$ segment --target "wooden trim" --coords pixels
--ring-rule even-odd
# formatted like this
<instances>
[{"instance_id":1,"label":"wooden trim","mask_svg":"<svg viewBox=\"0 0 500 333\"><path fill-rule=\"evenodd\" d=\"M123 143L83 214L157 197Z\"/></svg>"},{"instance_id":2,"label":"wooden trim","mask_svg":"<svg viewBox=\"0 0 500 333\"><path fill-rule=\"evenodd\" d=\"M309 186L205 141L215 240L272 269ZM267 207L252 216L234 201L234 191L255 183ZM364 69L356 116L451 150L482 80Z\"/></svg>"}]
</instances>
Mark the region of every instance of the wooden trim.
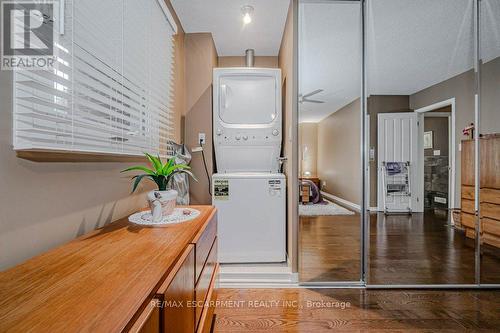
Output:
<instances>
[{"instance_id":1,"label":"wooden trim","mask_svg":"<svg viewBox=\"0 0 500 333\"><path fill-rule=\"evenodd\" d=\"M19 158L29 160L35 162L145 162L146 158L141 155L129 155L111 154L97 153L75 152L67 152L43 150L18 150L15 155Z\"/></svg>"},{"instance_id":2,"label":"wooden trim","mask_svg":"<svg viewBox=\"0 0 500 333\"><path fill-rule=\"evenodd\" d=\"M207 333L211 331L212 317L216 306L212 306L209 303L208 306L204 306L204 309L201 315L197 331L197 333ZM209 290L207 294L205 302L209 302L215 300L216 296L216 283L220 265L217 263L211 280Z\"/></svg>"},{"instance_id":3,"label":"wooden trim","mask_svg":"<svg viewBox=\"0 0 500 333\"><path fill-rule=\"evenodd\" d=\"M200 229L193 239L192 243L197 243L203 234L207 227L210 223L214 217L215 213L216 215L217 210L215 207L212 212L209 216L204 224Z\"/></svg>"},{"instance_id":4,"label":"wooden trim","mask_svg":"<svg viewBox=\"0 0 500 333\"><path fill-rule=\"evenodd\" d=\"M189 244L176 262L176 263L167 276L157 291L157 294L162 295L164 295L170 285L178 272L184 263L186 259L190 254L194 247L194 245L193 244Z\"/></svg>"},{"instance_id":5,"label":"wooden trim","mask_svg":"<svg viewBox=\"0 0 500 333\"><path fill-rule=\"evenodd\" d=\"M155 310L158 311L158 331L160 327L159 314L159 309L157 305L159 301L160 300L154 299L150 301L149 301L145 309L144 310L136 320L128 332L131 333L138 333L142 331L142 330L150 319L152 315Z\"/></svg>"}]
</instances>

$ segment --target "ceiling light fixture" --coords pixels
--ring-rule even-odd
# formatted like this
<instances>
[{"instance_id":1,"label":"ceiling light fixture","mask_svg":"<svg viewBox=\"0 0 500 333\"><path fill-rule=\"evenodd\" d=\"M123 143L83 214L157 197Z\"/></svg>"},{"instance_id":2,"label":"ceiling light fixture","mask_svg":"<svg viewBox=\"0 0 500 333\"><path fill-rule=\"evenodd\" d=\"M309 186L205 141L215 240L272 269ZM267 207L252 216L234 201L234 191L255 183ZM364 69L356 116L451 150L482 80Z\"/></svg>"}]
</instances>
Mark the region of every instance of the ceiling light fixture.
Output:
<instances>
[{"instance_id":1,"label":"ceiling light fixture","mask_svg":"<svg viewBox=\"0 0 500 333\"><path fill-rule=\"evenodd\" d=\"M243 16L243 21L245 25L251 23L252 21L252 19L251 14L252 14L254 9L253 7L249 5L244 5L246 6L241 7L241 9Z\"/></svg>"}]
</instances>

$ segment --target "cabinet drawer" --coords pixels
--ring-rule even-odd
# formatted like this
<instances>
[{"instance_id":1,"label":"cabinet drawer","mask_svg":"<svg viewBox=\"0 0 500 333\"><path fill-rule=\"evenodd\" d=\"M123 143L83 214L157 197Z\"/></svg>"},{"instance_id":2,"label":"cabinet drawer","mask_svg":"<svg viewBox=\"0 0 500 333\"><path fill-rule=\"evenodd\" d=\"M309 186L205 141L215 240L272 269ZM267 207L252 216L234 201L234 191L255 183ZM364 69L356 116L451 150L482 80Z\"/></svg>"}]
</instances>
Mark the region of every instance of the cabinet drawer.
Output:
<instances>
[{"instance_id":1,"label":"cabinet drawer","mask_svg":"<svg viewBox=\"0 0 500 333\"><path fill-rule=\"evenodd\" d=\"M158 298L163 302L161 311L163 315L162 322L163 329L162 332L169 333L193 333L195 328L195 311L194 307L188 305L194 301L194 269L195 263L194 246L190 243L158 290Z\"/></svg>"},{"instance_id":2,"label":"cabinet drawer","mask_svg":"<svg viewBox=\"0 0 500 333\"><path fill-rule=\"evenodd\" d=\"M482 242L498 248L500 247L500 237L498 237L498 236L486 233L485 233L481 236L481 240Z\"/></svg>"},{"instance_id":3,"label":"cabinet drawer","mask_svg":"<svg viewBox=\"0 0 500 333\"><path fill-rule=\"evenodd\" d=\"M463 212L471 214L475 214L475 210L474 208L475 202L474 200L462 199L461 204L461 208Z\"/></svg>"},{"instance_id":4,"label":"cabinet drawer","mask_svg":"<svg viewBox=\"0 0 500 333\"><path fill-rule=\"evenodd\" d=\"M481 203L485 202L500 205L500 190L495 189L483 188L480 193L480 201Z\"/></svg>"},{"instance_id":5,"label":"cabinet drawer","mask_svg":"<svg viewBox=\"0 0 500 333\"><path fill-rule=\"evenodd\" d=\"M203 312L202 312L199 324L198 323L197 333L210 333L212 330L213 317L215 309L215 302L217 298L217 290L216 288L218 272L219 268L219 264L216 264L212 277L206 298L209 302L209 306L203 308Z\"/></svg>"},{"instance_id":6,"label":"cabinet drawer","mask_svg":"<svg viewBox=\"0 0 500 333\"><path fill-rule=\"evenodd\" d=\"M489 203L481 203L480 208L480 213L482 217L485 217L500 220L500 205L493 204Z\"/></svg>"},{"instance_id":7,"label":"cabinet drawer","mask_svg":"<svg viewBox=\"0 0 500 333\"><path fill-rule=\"evenodd\" d=\"M469 228L475 229L475 215L464 213L462 213L461 216L461 224Z\"/></svg>"},{"instance_id":8,"label":"cabinet drawer","mask_svg":"<svg viewBox=\"0 0 500 333\"><path fill-rule=\"evenodd\" d=\"M128 332L133 333L160 333L160 309L158 305L160 300L155 299L149 303L146 307L136 320Z\"/></svg>"},{"instance_id":9,"label":"cabinet drawer","mask_svg":"<svg viewBox=\"0 0 500 333\"><path fill-rule=\"evenodd\" d=\"M475 230L470 228L467 228L465 232L466 236L466 237L470 238L475 239Z\"/></svg>"},{"instance_id":10,"label":"cabinet drawer","mask_svg":"<svg viewBox=\"0 0 500 333\"><path fill-rule=\"evenodd\" d=\"M195 238L193 242L195 246L195 284L199 279L202 271L217 233L217 216L215 211L208 220L204 227L200 232Z\"/></svg>"},{"instance_id":11,"label":"cabinet drawer","mask_svg":"<svg viewBox=\"0 0 500 333\"><path fill-rule=\"evenodd\" d=\"M462 186L461 189L461 194L462 198L472 200L474 201L475 199L475 190L474 186Z\"/></svg>"},{"instance_id":12,"label":"cabinet drawer","mask_svg":"<svg viewBox=\"0 0 500 333\"><path fill-rule=\"evenodd\" d=\"M500 221L495 220L487 218L482 218L482 232L498 236L500 237Z\"/></svg>"},{"instance_id":13,"label":"cabinet drawer","mask_svg":"<svg viewBox=\"0 0 500 333\"><path fill-rule=\"evenodd\" d=\"M209 292L210 285L215 269L217 262L217 237L214 242L207 260L205 265L203 269L198 282L195 288L195 297L197 306L196 309L196 323L198 323L202 313L204 307L199 306L207 299L208 290Z\"/></svg>"}]
</instances>

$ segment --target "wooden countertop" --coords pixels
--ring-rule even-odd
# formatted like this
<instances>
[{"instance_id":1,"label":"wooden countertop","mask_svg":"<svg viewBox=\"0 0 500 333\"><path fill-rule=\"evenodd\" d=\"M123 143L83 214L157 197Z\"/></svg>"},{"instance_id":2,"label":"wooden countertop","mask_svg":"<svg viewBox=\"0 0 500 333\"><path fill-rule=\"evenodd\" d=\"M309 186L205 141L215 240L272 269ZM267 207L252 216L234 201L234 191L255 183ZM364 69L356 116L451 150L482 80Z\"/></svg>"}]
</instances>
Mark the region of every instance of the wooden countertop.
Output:
<instances>
[{"instance_id":1,"label":"wooden countertop","mask_svg":"<svg viewBox=\"0 0 500 333\"><path fill-rule=\"evenodd\" d=\"M31 259L9 270L0 273L0 332L60 332L118 332L123 330L143 304L144 300L153 296L160 283L172 268L177 258L215 212L215 208L211 206L190 206L201 211L200 216L194 220L165 227L152 228L132 224L125 218L76 239L66 244Z\"/></svg>"}]
</instances>

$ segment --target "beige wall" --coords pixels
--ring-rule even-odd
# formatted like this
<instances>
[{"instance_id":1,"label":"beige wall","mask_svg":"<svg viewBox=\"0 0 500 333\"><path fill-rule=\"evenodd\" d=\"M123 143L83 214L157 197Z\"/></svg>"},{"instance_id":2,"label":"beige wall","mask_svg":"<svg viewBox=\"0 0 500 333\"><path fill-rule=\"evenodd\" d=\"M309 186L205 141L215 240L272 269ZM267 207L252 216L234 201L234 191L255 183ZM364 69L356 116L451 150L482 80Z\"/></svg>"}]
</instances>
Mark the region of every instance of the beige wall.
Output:
<instances>
[{"instance_id":1,"label":"beige wall","mask_svg":"<svg viewBox=\"0 0 500 333\"><path fill-rule=\"evenodd\" d=\"M424 149L424 156L434 156L434 151L439 150L442 157L447 157L449 153L449 134L448 117L438 117L432 116L432 112L427 112L424 117L424 132L431 131L433 132L433 148ZM441 112L451 112L446 110L451 110L451 107L447 107L447 108Z\"/></svg>"},{"instance_id":2,"label":"beige wall","mask_svg":"<svg viewBox=\"0 0 500 333\"><path fill-rule=\"evenodd\" d=\"M312 176L317 176L317 164L318 142L318 123L299 123L299 139L298 143L299 147L299 176L303 176L305 171L310 172Z\"/></svg>"},{"instance_id":3,"label":"beige wall","mask_svg":"<svg viewBox=\"0 0 500 333\"><path fill-rule=\"evenodd\" d=\"M464 73L425 89L410 96L410 108L415 109L425 107L438 102L444 101L451 98L455 98L455 182L455 207L460 207L461 161L460 153L459 149L461 140L465 137L462 134L462 129L474 121L475 100L474 95L474 74L472 70Z\"/></svg>"},{"instance_id":4,"label":"beige wall","mask_svg":"<svg viewBox=\"0 0 500 333\"><path fill-rule=\"evenodd\" d=\"M481 66L481 120L480 133L485 134L500 133L500 57L488 62Z\"/></svg>"},{"instance_id":5,"label":"beige wall","mask_svg":"<svg viewBox=\"0 0 500 333\"><path fill-rule=\"evenodd\" d=\"M71 163L51 162L32 162L18 158L12 148L12 72L0 70L0 189L0 270L6 269L31 257L68 241L76 237L127 215L146 205L144 194L140 192L153 187L149 184L144 183L136 195L130 195L131 185L129 177L119 174L121 170L131 165L131 163L101 162ZM180 137L179 123L183 100L182 90L176 90L174 101L176 113L176 137ZM183 73L175 71L175 85L182 80ZM175 62L182 61L182 49L176 53ZM182 26L177 22L182 36Z\"/></svg>"},{"instance_id":6,"label":"beige wall","mask_svg":"<svg viewBox=\"0 0 500 333\"><path fill-rule=\"evenodd\" d=\"M471 70L427 88L410 96L410 105L412 109L416 109L428 106L451 98L455 98L455 153L456 159L455 163L456 167L455 176L455 207L460 207L461 162L460 143L463 138L462 129L474 121L475 100L474 93L475 80L474 72ZM482 93L481 96L481 134L496 133L500 132L500 111L499 107L500 103L500 95L497 90L500 85L500 57L482 65L481 72L482 77L481 84Z\"/></svg>"},{"instance_id":7,"label":"beige wall","mask_svg":"<svg viewBox=\"0 0 500 333\"><path fill-rule=\"evenodd\" d=\"M361 127L361 119L360 100L357 99L329 116L323 120L318 125L318 158L317 163L318 175L321 181L326 183L322 190L326 192L358 205L360 205L361 199L361 158L360 147L361 139L360 135Z\"/></svg>"},{"instance_id":8,"label":"beige wall","mask_svg":"<svg viewBox=\"0 0 500 333\"><path fill-rule=\"evenodd\" d=\"M298 133L296 104L297 96L294 96L297 89L294 75L297 64L297 60L295 55L294 35L297 35L296 16L297 0L291 1L279 52L278 61L279 67L282 71L283 123L283 148L284 154L288 159L284 170L287 177L287 250L290 261L292 265L292 271L297 273L298 269L297 241L298 219L297 215L298 191L294 185L297 180L295 179L298 174L298 165L297 158L298 152L297 147L298 143L297 139Z\"/></svg>"},{"instance_id":9,"label":"beige wall","mask_svg":"<svg viewBox=\"0 0 500 333\"><path fill-rule=\"evenodd\" d=\"M218 58L218 67L245 67L245 56L222 56ZM255 67L270 68L275 68L279 67L278 64L278 57L274 56L255 56Z\"/></svg>"},{"instance_id":10,"label":"beige wall","mask_svg":"<svg viewBox=\"0 0 500 333\"><path fill-rule=\"evenodd\" d=\"M212 37L210 33L191 33L185 35L185 50L186 58L185 62L186 68L186 110L184 123L185 125L185 143L189 149L199 146L198 141L198 133L205 133L206 137L206 143L204 146L204 152L207 164L208 171L211 176L214 170L212 123L212 78L213 68L217 66L218 57ZM190 181L191 204L211 204L211 197L208 191L209 187L209 182L205 172L201 153L192 153L192 158L191 165L193 173L197 176L198 182Z\"/></svg>"}]
</instances>

